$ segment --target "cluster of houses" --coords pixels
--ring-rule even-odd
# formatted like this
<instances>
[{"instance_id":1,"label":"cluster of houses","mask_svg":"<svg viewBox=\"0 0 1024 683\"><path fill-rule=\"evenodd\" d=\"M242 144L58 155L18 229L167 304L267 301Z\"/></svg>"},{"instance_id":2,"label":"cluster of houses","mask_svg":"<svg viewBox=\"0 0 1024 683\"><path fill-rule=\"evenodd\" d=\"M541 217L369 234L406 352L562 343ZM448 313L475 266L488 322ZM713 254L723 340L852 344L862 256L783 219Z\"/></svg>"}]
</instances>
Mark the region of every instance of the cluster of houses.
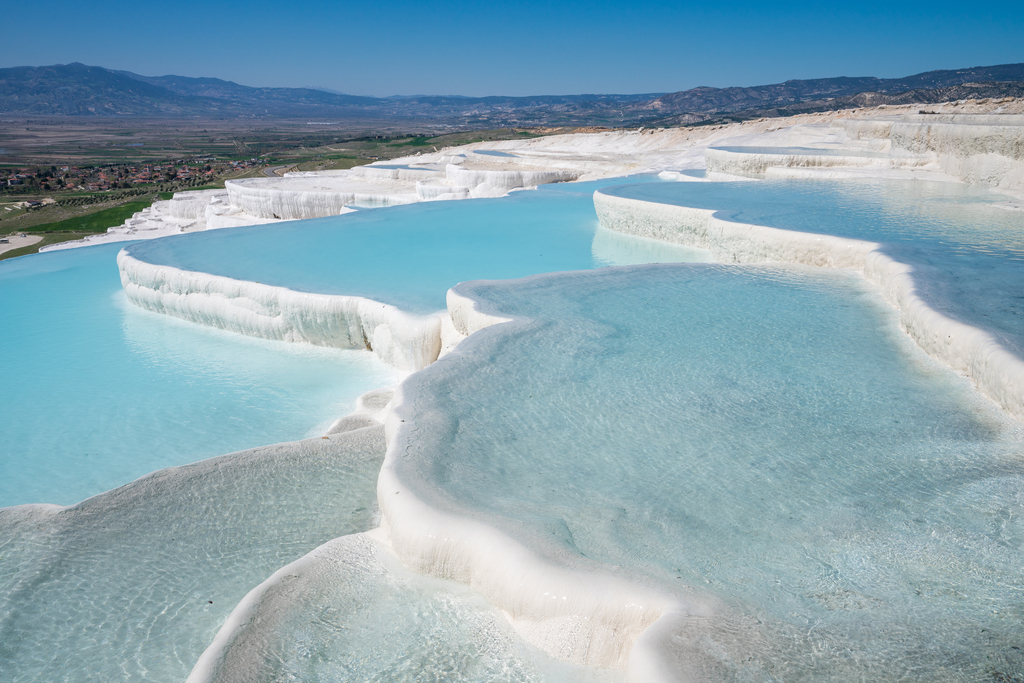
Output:
<instances>
[{"instance_id":1,"label":"cluster of houses","mask_svg":"<svg viewBox=\"0 0 1024 683\"><path fill-rule=\"evenodd\" d=\"M146 184L203 179L213 179L219 175L233 171L244 170L261 164L256 158L239 161L219 160L215 157L203 157L140 165L115 164L94 167L56 166L18 169L0 168L0 189L25 185L45 191L103 191Z\"/></svg>"}]
</instances>

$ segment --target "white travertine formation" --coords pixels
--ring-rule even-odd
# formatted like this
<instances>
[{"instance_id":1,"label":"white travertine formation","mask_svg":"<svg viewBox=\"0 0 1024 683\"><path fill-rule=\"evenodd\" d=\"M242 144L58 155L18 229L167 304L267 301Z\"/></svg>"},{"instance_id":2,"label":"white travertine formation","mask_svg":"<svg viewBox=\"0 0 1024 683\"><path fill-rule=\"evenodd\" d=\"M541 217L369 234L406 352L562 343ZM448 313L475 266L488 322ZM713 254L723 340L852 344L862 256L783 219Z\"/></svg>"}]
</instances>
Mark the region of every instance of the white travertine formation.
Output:
<instances>
[{"instance_id":1,"label":"white travertine formation","mask_svg":"<svg viewBox=\"0 0 1024 683\"><path fill-rule=\"evenodd\" d=\"M201 190L199 191L188 191L175 193L166 203L166 213L170 218L186 221L196 221L205 217L205 211L208 204L215 198L223 196L224 192L217 190Z\"/></svg>"},{"instance_id":2,"label":"white travertine formation","mask_svg":"<svg viewBox=\"0 0 1024 683\"><path fill-rule=\"evenodd\" d=\"M859 240L825 235L817 235L733 222L716 218L714 210L693 208L622 198L597 191L594 196L595 209L601 225L611 230L710 250L716 262L731 263L778 261L839 268L862 268L866 255L876 248L876 244Z\"/></svg>"},{"instance_id":3,"label":"white travertine formation","mask_svg":"<svg viewBox=\"0 0 1024 683\"><path fill-rule=\"evenodd\" d=\"M417 181L415 187L417 196L423 200L446 199L462 199L470 197L470 189L467 187L447 184L441 181L431 180Z\"/></svg>"},{"instance_id":4,"label":"white travertine formation","mask_svg":"<svg viewBox=\"0 0 1024 683\"><path fill-rule=\"evenodd\" d=\"M351 171L353 176L381 180L419 181L433 178L444 178L445 174L443 168L420 168L409 166L389 165L376 166L372 165L354 167Z\"/></svg>"},{"instance_id":5,"label":"white travertine formation","mask_svg":"<svg viewBox=\"0 0 1024 683\"><path fill-rule=\"evenodd\" d=\"M446 297L447 310L455 330L465 338L477 331L495 324L512 321L512 319L481 311L476 300L461 294L454 288L448 290Z\"/></svg>"},{"instance_id":6,"label":"white travertine formation","mask_svg":"<svg viewBox=\"0 0 1024 683\"><path fill-rule=\"evenodd\" d=\"M886 109L881 117L837 116L831 123L830 134L803 141L810 147L797 150L789 149L792 141L764 136L744 141L745 146L726 149L708 147L706 154L706 169L712 173L766 175L770 177L808 177L827 178L862 177L866 174L877 173L893 177L925 177L906 173L920 171L941 179L954 178L961 181L1017 193L1024 193L1024 116L1017 114L904 114L894 116ZM758 146L765 143L775 146L774 150Z\"/></svg>"},{"instance_id":7,"label":"white travertine formation","mask_svg":"<svg viewBox=\"0 0 1024 683\"><path fill-rule=\"evenodd\" d=\"M387 387L382 389L373 390L362 395L357 400L356 410L351 413L336 420L326 431L327 435L339 434L349 432L369 426L383 426L395 391L395 387Z\"/></svg>"},{"instance_id":8,"label":"white travertine formation","mask_svg":"<svg viewBox=\"0 0 1024 683\"><path fill-rule=\"evenodd\" d=\"M352 204L368 206L388 206L405 204L417 201L414 184L410 182L401 185L384 182L370 182L360 179L326 179L314 177L290 177L286 178L258 178L228 181L226 185L231 206L245 215L263 219L292 220L338 215Z\"/></svg>"},{"instance_id":9,"label":"white travertine formation","mask_svg":"<svg viewBox=\"0 0 1024 683\"><path fill-rule=\"evenodd\" d=\"M427 366L437 358L441 348L441 324L439 316L413 316L391 306L360 297L306 293L268 285L150 264L134 258L124 249L117 256L123 289L131 302L149 310L171 315L191 321L256 337L340 348L369 349L385 362L401 370L416 370Z\"/></svg>"},{"instance_id":10,"label":"white travertine formation","mask_svg":"<svg viewBox=\"0 0 1024 683\"><path fill-rule=\"evenodd\" d=\"M543 184L571 181L580 178L581 172L565 170L479 170L449 164L446 168L446 178L452 185L470 188L470 195L474 197L484 197L501 196L513 189L532 187Z\"/></svg>"},{"instance_id":11,"label":"white travertine formation","mask_svg":"<svg viewBox=\"0 0 1024 683\"><path fill-rule=\"evenodd\" d=\"M916 343L933 357L974 381L979 390L1016 418L1024 420L1024 362L1011 353L987 332L952 319L931 308L917 293L912 267L897 261L879 251L872 251L866 258L863 270L865 277L881 288L887 300L899 309L901 326Z\"/></svg>"},{"instance_id":12,"label":"white travertine formation","mask_svg":"<svg viewBox=\"0 0 1024 683\"><path fill-rule=\"evenodd\" d=\"M943 116L919 115L871 121L849 120L840 122L843 128L853 140L886 138L890 140L894 154L927 155L943 172L968 183L1013 190L1024 190L1024 116L1013 115L965 116Z\"/></svg>"},{"instance_id":13,"label":"white travertine formation","mask_svg":"<svg viewBox=\"0 0 1024 683\"><path fill-rule=\"evenodd\" d=\"M844 154L832 153L832 150L822 150L822 154L815 154L813 150L796 153L771 153L752 151L735 151L728 149L710 148L706 151L705 158L707 171L734 174L764 175L768 169L777 167L822 169L843 168L872 168L877 169L922 167L934 161L930 158L919 156L885 156L878 154L857 154L857 150L850 150Z\"/></svg>"},{"instance_id":14,"label":"white travertine formation","mask_svg":"<svg viewBox=\"0 0 1024 683\"><path fill-rule=\"evenodd\" d=\"M892 117L893 108L843 116L890 115L887 119L841 118L835 113L792 118L783 129L778 119L691 130L612 132L473 145L415 158L423 169L370 166L350 171L229 182L227 196L211 197L203 212L208 228L340 213L352 202L397 204L415 201L491 196L541 183L700 167L708 145L819 146L821 155L710 150L706 167L713 172L767 174L870 174L886 178L907 171L1014 190L1024 188L1020 125L1000 125L982 119ZM427 499L401 478L398 465L413 435L407 397L399 388L385 417L388 451L377 485L383 526L373 535L416 571L468 583L504 612L520 635L553 656L579 664L626 668L627 681L672 681L687 677L665 658L682 619L710 619L721 607L710 600L689 600L628 580L567 553L542 556L494 527ZM420 318L360 297L312 294L144 263L122 251L117 258L128 299L145 308L254 336L350 348L370 348L389 364L408 370L421 369L479 330L511 320L480 309L476 301L453 288L447 295L448 315ZM986 333L949 319L929 307L917 294L911 268L882 253L876 243L725 221L707 210L626 199L598 192L593 199L601 225L613 230L709 250L722 263L779 261L860 270L899 309L903 328L928 353L975 380L980 390L1017 417L1024 417L1024 365ZM254 592L252 600L241 604L221 634L236 632L262 594ZM379 414L336 423L332 431L368 426ZM189 681L208 680L205 654ZM514 157L473 154L478 148L515 153ZM188 217L195 209L184 203L175 214ZM225 652L220 635L209 656Z\"/></svg>"},{"instance_id":15,"label":"white travertine formation","mask_svg":"<svg viewBox=\"0 0 1024 683\"><path fill-rule=\"evenodd\" d=\"M922 115L914 105L811 114L716 126L558 135L528 139L479 143L344 170L292 173L282 176L228 181L226 190L177 193L171 203L159 202L106 235L45 247L55 249L175 234L186 231L338 215L351 205L386 206L416 202L498 196L512 190L553 182L606 178L645 172L666 172L705 167L712 173L767 175L771 177L860 177L876 173L896 177L953 178L1024 195L1024 171L1021 164L1024 100L1001 100L930 105L935 114ZM721 146L821 148L822 153L770 154L719 150Z\"/></svg>"}]
</instances>

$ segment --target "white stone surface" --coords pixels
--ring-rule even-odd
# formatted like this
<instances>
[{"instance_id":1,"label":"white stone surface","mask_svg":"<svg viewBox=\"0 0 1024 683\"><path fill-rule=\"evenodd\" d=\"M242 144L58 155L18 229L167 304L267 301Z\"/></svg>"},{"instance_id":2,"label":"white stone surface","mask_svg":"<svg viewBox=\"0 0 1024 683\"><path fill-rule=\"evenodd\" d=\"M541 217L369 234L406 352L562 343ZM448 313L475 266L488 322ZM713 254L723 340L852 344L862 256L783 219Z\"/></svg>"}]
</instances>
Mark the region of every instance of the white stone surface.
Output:
<instances>
[{"instance_id":1,"label":"white stone surface","mask_svg":"<svg viewBox=\"0 0 1024 683\"><path fill-rule=\"evenodd\" d=\"M407 181L365 178L359 175L351 174L325 177L309 176L274 178L257 178L227 181L226 186L231 209L245 215L260 219L293 220L338 215L352 204L364 206L388 206L406 204L419 201L415 191L415 181Z\"/></svg>"},{"instance_id":2,"label":"white stone surface","mask_svg":"<svg viewBox=\"0 0 1024 683\"><path fill-rule=\"evenodd\" d=\"M255 337L341 348L371 350L385 362L401 370L416 370L427 366L438 357L441 347L441 316L414 316L388 305L360 297L306 293L268 285L150 264L133 258L123 249L117 258L123 289L131 302L149 310L174 316L198 323Z\"/></svg>"}]
</instances>

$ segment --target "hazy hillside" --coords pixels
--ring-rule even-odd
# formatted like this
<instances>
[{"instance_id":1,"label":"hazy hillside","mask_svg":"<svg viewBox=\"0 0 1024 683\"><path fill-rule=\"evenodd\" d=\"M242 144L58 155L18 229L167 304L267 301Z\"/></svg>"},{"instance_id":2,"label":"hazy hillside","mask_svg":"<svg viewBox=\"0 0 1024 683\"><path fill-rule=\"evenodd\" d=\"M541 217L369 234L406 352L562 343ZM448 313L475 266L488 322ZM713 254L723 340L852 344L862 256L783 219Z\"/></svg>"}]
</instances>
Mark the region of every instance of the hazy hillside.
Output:
<instances>
[{"instance_id":1,"label":"hazy hillside","mask_svg":"<svg viewBox=\"0 0 1024 683\"><path fill-rule=\"evenodd\" d=\"M763 109L788 106L796 103L846 98L863 93L876 93L888 95L924 90L944 89L972 82L1024 82L1024 64L1015 64L942 71L933 71L897 79L881 79L870 77L846 77L806 80L793 80L778 84L742 88L736 87L719 89L703 87L664 95L648 103L652 110L668 114L687 113L722 113L752 109Z\"/></svg>"},{"instance_id":2,"label":"hazy hillside","mask_svg":"<svg viewBox=\"0 0 1024 683\"><path fill-rule=\"evenodd\" d=\"M194 78L171 75L152 77L77 64L0 69L0 114L34 115L121 116L221 118L313 118L437 122L472 127L560 125L666 125L696 122L726 115L734 118L860 106L870 103L928 103L968 97L1018 96L1024 93L1024 64L1004 65L922 73L904 78L845 77L791 81L763 86L719 88L701 87L669 94L601 95L571 95L512 97L417 96L380 98L356 96L308 88L254 88L215 78Z\"/></svg>"},{"instance_id":3,"label":"hazy hillside","mask_svg":"<svg viewBox=\"0 0 1024 683\"><path fill-rule=\"evenodd\" d=\"M7 113L59 115L155 115L188 113L198 106L210 106L205 102L197 102L161 87L138 81L100 67L71 64L42 67L20 67L0 69L0 112Z\"/></svg>"}]
</instances>

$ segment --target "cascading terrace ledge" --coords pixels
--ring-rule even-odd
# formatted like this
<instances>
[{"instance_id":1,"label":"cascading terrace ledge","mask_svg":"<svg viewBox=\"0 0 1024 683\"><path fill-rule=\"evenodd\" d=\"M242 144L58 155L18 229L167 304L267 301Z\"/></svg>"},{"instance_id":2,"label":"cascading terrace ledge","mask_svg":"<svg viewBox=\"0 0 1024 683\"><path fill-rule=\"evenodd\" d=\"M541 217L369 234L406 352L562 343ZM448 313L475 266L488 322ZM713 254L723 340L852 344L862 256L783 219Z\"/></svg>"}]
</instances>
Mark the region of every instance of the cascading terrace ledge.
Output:
<instances>
[{"instance_id":1,"label":"cascading terrace ledge","mask_svg":"<svg viewBox=\"0 0 1024 683\"><path fill-rule=\"evenodd\" d=\"M346 349L368 349L390 365L406 372L421 369L436 360L441 350L442 334L441 314L415 317L395 307L358 296L330 295L299 292L285 288L147 263L130 255L128 249L121 249L117 259L123 289L130 302L151 311L171 315L190 321L255 337Z\"/></svg>"}]
</instances>

